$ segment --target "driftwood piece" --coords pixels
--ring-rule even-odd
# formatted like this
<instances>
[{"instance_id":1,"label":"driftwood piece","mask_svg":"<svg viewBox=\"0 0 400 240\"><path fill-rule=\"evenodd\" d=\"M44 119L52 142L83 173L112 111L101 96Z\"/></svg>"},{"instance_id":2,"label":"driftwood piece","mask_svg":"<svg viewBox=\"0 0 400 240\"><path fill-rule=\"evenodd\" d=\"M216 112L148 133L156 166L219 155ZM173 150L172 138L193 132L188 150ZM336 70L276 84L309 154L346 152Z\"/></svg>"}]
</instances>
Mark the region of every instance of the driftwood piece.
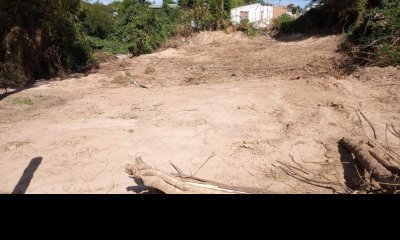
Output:
<instances>
[{"instance_id":1,"label":"driftwood piece","mask_svg":"<svg viewBox=\"0 0 400 240\"><path fill-rule=\"evenodd\" d=\"M353 153L358 162L362 165L380 185L382 188L386 189L391 192L395 190L395 186L399 183L396 178L392 173L392 172L387 169L374 158L370 153L365 145L360 141L354 139L348 138L344 138L340 140L340 144Z\"/></svg>"},{"instance_id":2,"label":"driftwood piece","mask_svg":"<svg viewBox=\"0 0 400 240\"><path fill-rule=\"evenodd\" d=\"M168 194L244 194L271 194L272 192L266 190L255 188L231 186L215 182L194 177L183 174L182 170L173 165L176 170L177 170L178 174L169 174L147 165L142 161L141 157L136 157L134 164L130 164L126 165L125 170L131 177L141 179L145 186L154 188Z\"/></svg>"}]
</instances>

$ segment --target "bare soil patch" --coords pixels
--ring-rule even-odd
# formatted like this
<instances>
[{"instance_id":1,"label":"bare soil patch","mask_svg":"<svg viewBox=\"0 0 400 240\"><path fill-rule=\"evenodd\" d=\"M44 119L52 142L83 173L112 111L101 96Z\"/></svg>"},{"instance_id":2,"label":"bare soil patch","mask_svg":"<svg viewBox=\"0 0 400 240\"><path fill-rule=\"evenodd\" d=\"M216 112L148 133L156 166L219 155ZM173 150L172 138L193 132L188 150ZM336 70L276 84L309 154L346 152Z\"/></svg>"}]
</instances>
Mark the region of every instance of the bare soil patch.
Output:
<instances>
[{"instance_id":1,"label":"bare soil patch","mask_svg":"<svg viewBox=\"0 0 400 240\"><path fill-rule=\"evenodd\" d=\"M262 36L251 39L238 33L204 32L162 51L133 58L123 57L101 64L96 72L88 75L45 82L0 100L0 192L12 192L30 161L38 156L43 158L30 183L27 193L133 193L135 182L124 173L124 166L140 155L146 163L166 172L173 172L170 160L186 173L195 172L214 151L216 155L202 167L196 176L226 184L259 188L282 193L328 193L343 191L343 185L334 185L330 188L324 188L303 182L288 175L279 166L300 164L309 177L324 182L339 182L350 186L358 184L349 155L337 145L343 136L365 138L353 108L360 109L375 126L379 142L386 146L386 135L391 148L400 152L400 139L386 132L386 124L391 124L400 130L400 70L394 67L360 69L350 76L341 76L335 68L340 57L336 50L340 36L311 37L293 41L278 41ZM130 79L149 88L138 88ZM33 104L23 104L30 101L12 100L30 98Z\"/></svg>"}]
</instances>

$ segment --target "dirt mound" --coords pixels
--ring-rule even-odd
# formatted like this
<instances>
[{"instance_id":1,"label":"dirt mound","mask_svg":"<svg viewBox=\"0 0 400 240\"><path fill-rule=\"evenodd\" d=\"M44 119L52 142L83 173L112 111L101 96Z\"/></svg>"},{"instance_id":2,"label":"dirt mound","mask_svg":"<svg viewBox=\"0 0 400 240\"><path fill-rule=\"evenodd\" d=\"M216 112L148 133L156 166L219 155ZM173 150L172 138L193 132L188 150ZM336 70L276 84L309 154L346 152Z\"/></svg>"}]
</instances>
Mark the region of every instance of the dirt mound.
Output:
<instances>
[{"instance_id":1,"label":"dirt mound","mask_svg":"<svg viewBox=\"0 0 400 240\"><path fill-rule=\"evenodd\" d=\"M201 32L187 39L187 43L175 48L170 48L154 53L102 66L99 73L103 73L112 78L127 71L141 83L154 87L164 87L188 85L209 84L239 81L249 77L265 79L277 76L287 79L297 80L312 77L327 77L339 78L340 75L336 68L336 62L340 60L340 55L335 51L340 38L336 36L311 37L291 42L274 40L266 36L261 36L254 38L249 38L238 32L227 34L223 32ZM146 73L147 68L155 68L151 74Z\"/></svg>"},{"instance_id":2,"label":"dirt mound","mask_svg":"<svg viewBox=\"0 0 400 240\"><path fill-rule=\"evenodd\" d=\"M236 32L229 34L226 33L221 31L217 31L213 32L201 32L195 35L187 40L188 41L190 45L198 46L200 47L204 45L219 43L230 44L234 44L242 41L246 41L249 39L241 32Z\"/></svg>"},{"instance_id":3,"label":"dirt mound","mask_svg":"<svg viewBox=\"0 0 400 240\"><path fill-rule=\"evenodd\" d=\"M400 67L387 67L383 68L379 67L370 67L366 68L363 68L359 69L351 75L359 79L360 81L365 82L378 82L380 83L385 82L388 84L392 83L395 84L395 83L400 84L399 82L400 76Z\"/></svg>"}]
</instances>

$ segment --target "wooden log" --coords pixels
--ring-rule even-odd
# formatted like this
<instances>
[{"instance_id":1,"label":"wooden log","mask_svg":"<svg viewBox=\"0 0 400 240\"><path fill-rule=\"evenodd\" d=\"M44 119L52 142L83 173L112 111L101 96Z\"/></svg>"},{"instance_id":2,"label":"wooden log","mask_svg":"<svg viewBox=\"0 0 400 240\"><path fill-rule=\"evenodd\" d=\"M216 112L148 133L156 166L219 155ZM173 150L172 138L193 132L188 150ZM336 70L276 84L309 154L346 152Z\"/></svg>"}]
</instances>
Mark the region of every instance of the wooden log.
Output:
<instances>
[{"instance_id":1,"label":"wooden log","mask_svg":"<svg viewBox=\"0 0 400 240\"><path fill-rule=\"evenodd\" d=\"M355 157L359 163L363 166L379 184L382 188L392 192L396 190L396 185L400 183L392 173L381 164L373 157L372 157L367 148L362 142L354 139L348 138L342 138L339 143L351 152L352 152Z\"/></svg>"},{"instance_id":2,"label":"wooden log","mask_svg":"<svg viewBox=\"0 0 400 240\"><path fill-rule=\"evenodd\" d=\"M134 164L127 164L125 170L131 177L141 179L145 186L154 188L168 194L271 194L272 192L266 190L255 188L231 186L216 182L202 179L185 175L180 170L178 174L172 175L151 167L147 165L142 161L141 157L137 157Z\"/></svg>"},{"instance_id":3,"label":"wooden log","mask_svg":"<svg viewBox=\"0 0 400 240\"><path fill-rule=\"evenodd\" d=\"M384 154L382 154L382 152L377 149L369 149L368 152L383 166L394 174L398 174L396 175L400 176L400 166L395 163L388 160L384 157L383 158Z\"/></svg>"}]
</instances>

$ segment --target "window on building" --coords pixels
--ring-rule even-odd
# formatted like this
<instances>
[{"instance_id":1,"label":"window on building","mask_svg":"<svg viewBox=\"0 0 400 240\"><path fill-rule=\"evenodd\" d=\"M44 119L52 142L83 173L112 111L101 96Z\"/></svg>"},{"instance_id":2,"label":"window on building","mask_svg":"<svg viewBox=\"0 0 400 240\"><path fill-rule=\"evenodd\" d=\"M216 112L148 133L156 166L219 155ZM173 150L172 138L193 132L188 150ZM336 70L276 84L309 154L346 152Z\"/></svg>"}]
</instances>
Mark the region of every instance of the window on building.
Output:
<instances>
[{"instance_id":1,"label":"window on building","mask_svg":"<svg viewBox=\"0 0 400 240\"><path fill-rule=\"evenodd\" d=\"M240 11L240 20L248 19L249 15L249 12L247 11Z\"/></svg>"}]
</instances>

